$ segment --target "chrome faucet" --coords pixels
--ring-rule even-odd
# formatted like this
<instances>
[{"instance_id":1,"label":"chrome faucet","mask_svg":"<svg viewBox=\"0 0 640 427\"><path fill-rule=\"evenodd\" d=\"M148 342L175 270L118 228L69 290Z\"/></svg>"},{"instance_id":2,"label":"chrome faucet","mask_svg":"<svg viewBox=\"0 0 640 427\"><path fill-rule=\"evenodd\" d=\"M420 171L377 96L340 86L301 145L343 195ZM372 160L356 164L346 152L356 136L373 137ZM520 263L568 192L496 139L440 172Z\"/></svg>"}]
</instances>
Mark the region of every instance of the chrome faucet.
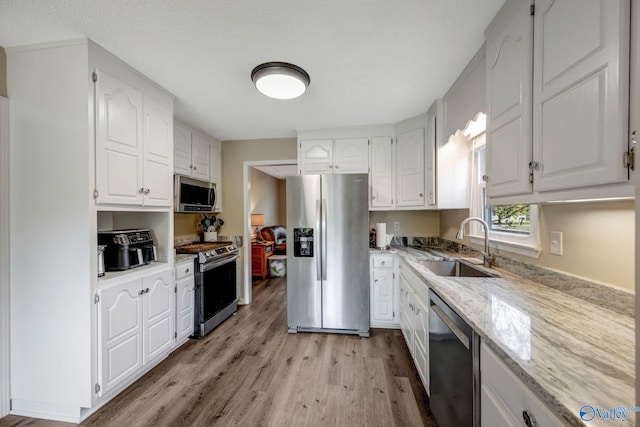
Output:
<instances>
[{"instance_id":1,"label":"chrome faucet","mask_svg":"<svg viewBox=\"0 0 640 427\"><path fill-rule=\"evenodd\" d=\"M477 217L468 217L461 222L459 229L456 235L456 239L462 240L464 237L464 228L467 223L473 221L479 222L483 225L484 229L484 251L482 252L483 258L483 265L486 267L490 267L494 262L494 256L490 255L489 246L489 235L488 237L489 228L488 224L481 218Z\"/></svg>"}]
</instances>

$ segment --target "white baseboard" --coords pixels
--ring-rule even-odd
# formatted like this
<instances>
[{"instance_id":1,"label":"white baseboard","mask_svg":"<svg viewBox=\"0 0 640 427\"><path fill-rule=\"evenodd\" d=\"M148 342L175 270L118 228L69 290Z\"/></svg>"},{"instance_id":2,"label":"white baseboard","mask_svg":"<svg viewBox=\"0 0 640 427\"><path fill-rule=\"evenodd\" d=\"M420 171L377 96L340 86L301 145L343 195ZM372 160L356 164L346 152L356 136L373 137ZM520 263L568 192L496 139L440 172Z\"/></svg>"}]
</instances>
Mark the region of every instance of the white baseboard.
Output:
<instances>
[{"instance_id":1,"label":"white baseboard","mask_svg":"<svg viewBox=\"0 0 640 427\"><path fill-rule=\"evenodd\" d=\"M20 416L37 418L74 423L78 424L81 420L81 408L72 406L22 400L18 399L12 399L10 414Z\"/></svg>"}]
</instances>

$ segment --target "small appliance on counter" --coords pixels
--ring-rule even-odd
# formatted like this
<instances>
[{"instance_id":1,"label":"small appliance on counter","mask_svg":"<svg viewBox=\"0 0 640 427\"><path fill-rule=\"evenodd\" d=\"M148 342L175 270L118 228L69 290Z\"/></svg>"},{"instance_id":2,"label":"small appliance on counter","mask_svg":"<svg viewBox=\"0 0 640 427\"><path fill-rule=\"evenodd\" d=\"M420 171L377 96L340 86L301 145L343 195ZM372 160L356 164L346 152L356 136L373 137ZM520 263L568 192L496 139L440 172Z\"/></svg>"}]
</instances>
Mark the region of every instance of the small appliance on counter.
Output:
<instances>
[{"instance_id":1,"label":"small appliance on counter","mask_svg":"<svg viewBox=\"0 0 640 427\"><path fill-rule=\"evenodd\" d=\"M97 254L98 258L97 265L97 276L102 278L105 274L104 252L104 251L106 247L105 245L98 245L97 248Z\"/></svg>"},{"instance_id":2,"label":"small appliance on counter","mask_svg":"<svg viewBox=\"0 0 640 427\"><path fill-rule=\"evenodd\" d=\"M144 265L157 260L157 253L150 230L146 229L135 229L131 230L98 231L98 245L104 246L103 258L105 271L120 271Z\"/></svg>"}]
</instances>

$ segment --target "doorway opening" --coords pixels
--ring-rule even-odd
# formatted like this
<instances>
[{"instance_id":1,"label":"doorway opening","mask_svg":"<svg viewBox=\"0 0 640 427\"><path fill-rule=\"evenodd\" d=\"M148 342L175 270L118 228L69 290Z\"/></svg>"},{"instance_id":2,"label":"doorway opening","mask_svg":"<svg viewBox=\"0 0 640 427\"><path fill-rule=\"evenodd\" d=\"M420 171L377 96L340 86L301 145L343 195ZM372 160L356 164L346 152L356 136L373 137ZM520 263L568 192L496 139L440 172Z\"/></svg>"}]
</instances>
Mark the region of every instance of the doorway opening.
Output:
<instances>
[{"instance_id":1,"label":"doorway opening","mask_svg":"<svg viewBox=\"0 0 640 427\"><path fill-rule=\"evenodd\" d=\"M249 304L253 299L253 278L266 279L270 277L272 265L274 278L279 273L286 274L286 259L280 258L271 258L286 256L286 240L282 242L283 234L286 239L286 176L297 175L297 160L291 160L244 161L243 180L243 185L246 190L244 202L244 222L245 226L243 254L243 297L240 303Z\"/></svg>"}]
</instances>

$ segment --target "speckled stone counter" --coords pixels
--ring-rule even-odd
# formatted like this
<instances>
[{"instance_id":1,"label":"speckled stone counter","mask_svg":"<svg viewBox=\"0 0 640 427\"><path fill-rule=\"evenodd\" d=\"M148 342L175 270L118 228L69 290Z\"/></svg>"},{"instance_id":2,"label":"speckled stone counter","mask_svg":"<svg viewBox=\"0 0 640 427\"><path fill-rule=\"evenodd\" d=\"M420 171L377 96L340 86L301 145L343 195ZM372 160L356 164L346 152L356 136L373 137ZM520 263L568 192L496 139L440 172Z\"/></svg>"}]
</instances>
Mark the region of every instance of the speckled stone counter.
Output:
<instances>
[{"instance_id":1,"label":"speckled stone counter","mask_svg":"<svg viewBox=\"0 0 640 427\"><path fill-rule=\"evenodd\" d=\"M627 421L595 419L587 424L580 419L579 410L584 405L600 408L635 407L635 392L634 319L586 300L498 268L489 269L500 278L441 277L436 275L420 264L418 260L433 257L435 253L427 253L412 248L396 247L392 251L405 259L408 263L440 297L458 313L505 362L522 381L562 419L573 426L634 426L635 415L630 413ZM452 253L441 254L446 258L454 257Z\"/></svg>"},{"instance_id":2,"label":"speckled stone counter","mask_svg":"<svg viewBox=\"0 0 640 427\"><path fill-rule=\"evenodd\" d=\"M189 260L194 260L197 256L198 255L192 254L176 254L175 257L175 264Z\"/></svg>"}]
</instances>

